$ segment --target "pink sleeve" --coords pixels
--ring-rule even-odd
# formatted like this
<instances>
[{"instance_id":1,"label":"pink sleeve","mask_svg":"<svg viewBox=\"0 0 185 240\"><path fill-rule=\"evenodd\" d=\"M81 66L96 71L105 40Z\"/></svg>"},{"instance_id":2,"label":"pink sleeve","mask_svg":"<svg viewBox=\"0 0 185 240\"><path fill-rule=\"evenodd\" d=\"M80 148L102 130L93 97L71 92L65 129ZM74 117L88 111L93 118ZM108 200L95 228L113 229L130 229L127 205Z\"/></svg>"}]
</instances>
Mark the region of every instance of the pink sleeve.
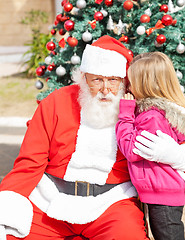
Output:
<instances>
[{"instance_id":1,"label":"pink sleeve","mask_svg":"<svg viewBox=\"0 0 185 240\"><path fill-rule=\"evenodd\" d=\"M120 110L118 123L116 125L116 134L118 145L121 151L127 159L129 162L139 161L143 159L139 156L133 153L134 145L137 136L144 130L146 130L154 134L156 133L156 130L161 130L165 132L168 127L169 129L169 125L163 114L159 111L154 109L153 110L149 110L140 114L135 119L135 115L134 113L136 104L134 100L121 100L120 103Z\"/></svg>"}]
</instances>

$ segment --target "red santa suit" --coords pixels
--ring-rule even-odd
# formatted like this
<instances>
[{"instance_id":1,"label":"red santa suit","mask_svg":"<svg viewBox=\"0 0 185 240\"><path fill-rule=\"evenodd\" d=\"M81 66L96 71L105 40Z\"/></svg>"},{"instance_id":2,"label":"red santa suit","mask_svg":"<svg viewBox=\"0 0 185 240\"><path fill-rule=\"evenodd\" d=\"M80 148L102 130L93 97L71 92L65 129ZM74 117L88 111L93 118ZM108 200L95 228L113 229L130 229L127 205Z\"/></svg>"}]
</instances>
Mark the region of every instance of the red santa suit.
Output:
<instances>
[{"instance_id":1,"label":"red santa suit","mask_svg":"<svg viewBox=\"0 0 185 240\"><path fill-rule=\"evenodd\" d=\"M105 129L94 129L83 124L80 106L78 102L79 85L73 85L62 88L49 95L46 99L42 100L31 121L22 144L19 156L16 160L12 171L5 177L0 186L0 206L8 219L16 219L16 226L12 225L8 221L3 223L3 217L1 213L0 218L0 223L4 225L8 224L8 229L14 229L17 225L18 230L7 232L19 237L29 234L32 218L32 207L28 198L40 209L50 217L59 220L66 221L73 224L85 224L94 221L102 214L113 204L123 199L127 199L137 195L129 177L126 160L117 148L114 127L109 127ZM118 184L110 190L95 197L91 196L86 197L70 195L59 192L55 184L43 173L47 173L67 181L84 181L101 185L108 184ZM10 203L13 207L9 213ZM22 217L18 212L22 213ZM11 204L11 197L13 202ZM21 229L25 226L25 229Z\"/></svg>"},{"instance_id":2,"label":"red santa suit","mask_svg":"<svg viewBox=\"0 0 185 240\"><path fill-rule=\"evenodd\" d=\"M136 200L137 194L135 189L130 181L126 160L117 147L115 131L115 126L107 127L98 129L88 125L84 120L83 109L81 109L78 99L79 95L79 86L75 84L55 91L46 98L41 101L29 125L18 156L12 170L3 180L0 186L0 228L5 225L4 233L18 237L23 237L27 240L63 239L68 236L80 236L91 240L130 239L136 240L147 239L144 229L143 219L143 215L137 206ZM107 57L103 56L102 63L106 63L104 67L98 68L99 64L94 68L99 71L102 69L107 72L107 65L110 60L115 62L116 56L126 64L125 58L113 50L105 52ZM108 45L118 46L119 51L126 53L125 47L118 41L108 36L99 40L103 44L108 41ZM109 72L109 76L125 76L125 66L123 72L118 64L114 70ZM92 66L92 64L86 65L87 61L93 58L88 58L89 52L85 55L86 61L82 60L83 71L86 72L88 66ZM89 47L90 51L90 55L95 54L96 49L99 57L99 51L105 51L98 47ZM86 188L87 195L83 195L79 192L83 189L78 187L82 181ZM91 190L96 188L101 191L96 194ZM61 189L61 183L68 186ZM9 235L8 240L16 239ZM4 240L1 234L0 240Z\"/></svg>"}]
</instances>

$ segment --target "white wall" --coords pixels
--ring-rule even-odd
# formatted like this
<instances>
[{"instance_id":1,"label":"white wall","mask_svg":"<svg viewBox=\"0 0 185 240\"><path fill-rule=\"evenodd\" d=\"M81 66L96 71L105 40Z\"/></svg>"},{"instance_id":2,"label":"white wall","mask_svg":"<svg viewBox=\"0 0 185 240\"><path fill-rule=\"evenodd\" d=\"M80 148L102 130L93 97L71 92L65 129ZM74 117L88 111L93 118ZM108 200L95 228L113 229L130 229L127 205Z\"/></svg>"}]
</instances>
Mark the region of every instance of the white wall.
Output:
<instances>
[{"instance_id":1,"label":"white wall","mask_svg":"<svg viewBox=\"0 0 185 240\"><path fill-rule=\"evenodd\" d=\"M61 0L55 0L55 7L56 15L62 12Z\"/></svg>"}]
</instances>

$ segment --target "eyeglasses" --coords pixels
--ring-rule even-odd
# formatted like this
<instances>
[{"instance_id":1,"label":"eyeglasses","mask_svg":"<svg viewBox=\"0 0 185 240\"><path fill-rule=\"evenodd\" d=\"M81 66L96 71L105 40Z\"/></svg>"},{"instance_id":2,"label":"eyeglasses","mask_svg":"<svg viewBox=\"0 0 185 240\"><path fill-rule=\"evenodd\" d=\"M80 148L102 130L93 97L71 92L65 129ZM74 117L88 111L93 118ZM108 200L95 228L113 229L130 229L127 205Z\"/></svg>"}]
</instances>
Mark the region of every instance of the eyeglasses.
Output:
<instances>
[{"instance_id":1,"label":"eyeglasses","mask_svg":"<svg viewBox=\"0 0 185 240\"><path fill-rule=\"evenodd\" d=\"M119 87L121 80L122 79L112 78L108 78L110 79L104 78L97 78L95 79L91 79L89 80L88 78L89 87L92 88L102 89L103 88L110 89L114 89Z\"/></svg>"}]
</instances>

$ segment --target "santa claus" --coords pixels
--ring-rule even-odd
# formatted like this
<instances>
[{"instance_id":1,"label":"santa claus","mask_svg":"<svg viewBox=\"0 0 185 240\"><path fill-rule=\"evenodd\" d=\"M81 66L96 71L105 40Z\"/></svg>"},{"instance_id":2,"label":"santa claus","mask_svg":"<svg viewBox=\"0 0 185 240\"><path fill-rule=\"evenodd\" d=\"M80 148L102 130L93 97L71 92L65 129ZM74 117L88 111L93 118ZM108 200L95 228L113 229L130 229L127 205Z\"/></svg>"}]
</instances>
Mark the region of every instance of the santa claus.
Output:
<instances>
[{"instance_id":1,"label":"santa claus","mask_svg":"<svg viewBox=\"0 0 185 240\"><path fill-rule=\"evenodd\" d=\"M0 239L14 240L21 237L27 240L66 239L115 240L137 240L148 239L145 230L142 211L140 210L136 191L130 180L126 160L117 147L115 132L115 125L118 119L119 102L125 91L125 78L128 65L132 58L125 46L115 39L109 36L103 36L91 45L86 45L82 58L81 66L73 74L74 84L57 90L41 101L29 125L18 156L11 172L5 177L0 186Z\"/></svg>"}]
</instances>

